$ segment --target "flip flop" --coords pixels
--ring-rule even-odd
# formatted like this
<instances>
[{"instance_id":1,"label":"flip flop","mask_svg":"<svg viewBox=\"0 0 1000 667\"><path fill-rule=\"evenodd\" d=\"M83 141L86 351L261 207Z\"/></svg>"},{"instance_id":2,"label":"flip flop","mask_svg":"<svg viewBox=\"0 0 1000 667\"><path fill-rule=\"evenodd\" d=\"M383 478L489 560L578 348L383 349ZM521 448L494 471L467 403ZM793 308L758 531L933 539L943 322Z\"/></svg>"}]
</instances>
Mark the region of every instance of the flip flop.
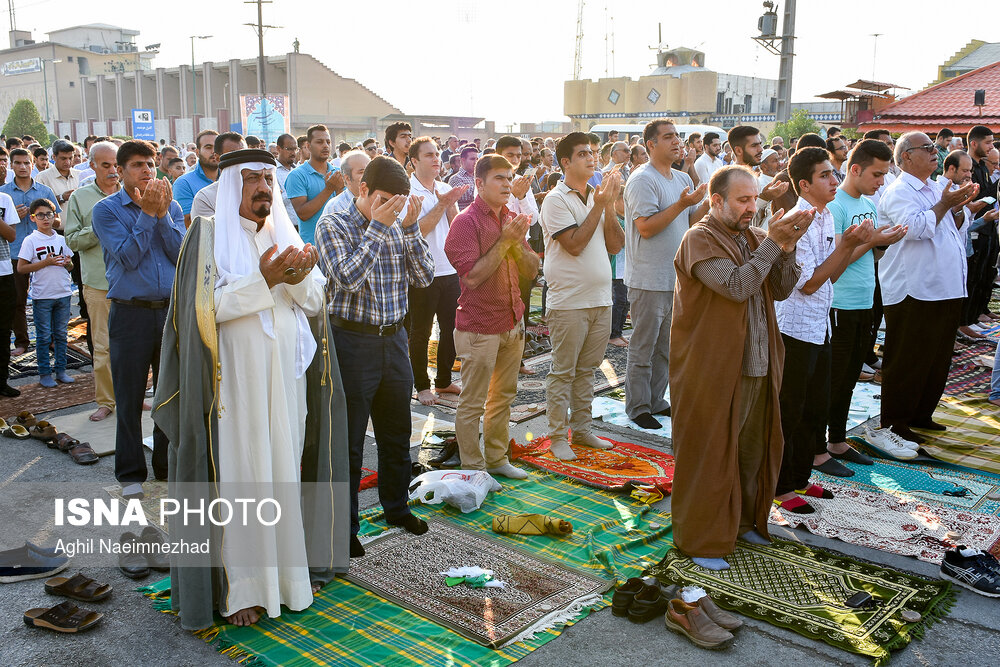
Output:
<instances>
[{"instance_id":1,"label":"flip flop","mask_svg":"<svg viewBox=\"0 0 1000 667\"><path fill-rule=\"evenodd\" d=\"M57 448L61 451L66 452L70 449L80 444L79 440L74 438L68 434L64 433L59 433L51 443L49 444L50 448Z\"/></svg>"},{"instance_id":2,"label":"flip flop","mask_svg":"<svg viewBox=\"0 0 1000 667\"><path fill-rule=\"evenodd\" d=\"M43 628L63 633L74 633L86 631L99 623L104 615L90 610L82 609L68 601L50 608L34 608L24 612L23 619L26 625L39 628Z\"/></svg>"},{"instance_id":3,"label":"flip flop","mask_svg":"<svg viewBox=\"0 0 1000 667\"><path fill-rule=\"evenodd\" d=\"M20 440L26 440L31 438L30 434L27 429L19 424L6 425L5 421L5 426L0 433L5 437Z\"/></svg>"},{"instance_id":4,"label":"flip flop","mask_svg":"<svg viewBox=\"0 0 1000 667\"><path fill-rule=\"evenodd\" d=\"M111 585L106 583L100 583L79 573L72 577L55 577L45 582L44 587L47 593L58 595L86 602L95 602L105 599L111 595L113 589Z\"/></svg>"}]
</instances>

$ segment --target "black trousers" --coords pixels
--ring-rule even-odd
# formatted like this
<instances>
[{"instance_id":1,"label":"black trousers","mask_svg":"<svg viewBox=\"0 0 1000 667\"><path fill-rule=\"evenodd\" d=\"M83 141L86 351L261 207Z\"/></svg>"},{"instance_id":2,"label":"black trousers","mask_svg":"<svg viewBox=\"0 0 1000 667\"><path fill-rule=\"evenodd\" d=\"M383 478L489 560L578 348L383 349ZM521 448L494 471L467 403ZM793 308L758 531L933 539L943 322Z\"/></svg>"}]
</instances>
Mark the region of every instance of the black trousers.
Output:
<instances>
[{"instance_id":1,"label":"black trousers","mask_svg":"<svg viewBox=\"0 0 1000 667\"><path fill-rule=\"evenodd\" d=\"M378 493L387 521L402 521L410 512L408 505L408 486L411 478L410 437L411 429L410 402L413 379L407 352L407 337L404 329L389 337L360 333L334 327L333 335L345 392L348 424L349 472L351 495L351 535L357 535L359 529L358 508L358 495L367 426L370 417L374 430L378 455Z\"/></svg>"},{"instance_id":2,"label":"black trousers","mask_svg":"<svg viewBox=\"0 0 1000 667\"><path fill-rule=\"evenodd\" d=\"M15 288L15 299L12 326L15 346L27 350L30 342L27 325L26 312L27 295L30 279L28 274L22 274L17 271L18 258L12 258L13 275Z\"/></svg>"},{"instance_id":3,"label":"black trousers","mask_svg":"<svg viewBox=\"0 0 1000 667\"><path fill-rule=\"evenodd\" d=\"M779 399L784 445L781 467L775 492L776 496L808 487L814 456L826 452L826 426L829 404L831 347L829 342L819 345L802 341L782 334L785 347L785 359Z\"/></svg>"},{"instance_id":4,"label":"black trousers","mask_svg":"<svg viewBox=\"0 0 1000 667\"><path fill-rule=\"evenodd\" d=\"M866 349L865 363L873 367L878 361L879 357L875 353L874 347L877 341L877 337L884 315L881 291L878 275L878 264L876 260L875 267L875 278L876 282L875 286L872 313L872 321L870 335L870 341Z\"/></svg>"},{"instance_id":5,"label":"black trousers","mask_svg":"<svg viewBox=\"0 0 1000 667\"><path fill-rule=\"evenodd\" d=\"M987 312L989 303L992 293L993 283L997 276L996 259L996 252L997 240L995 234L980 232L977 238L972 241L973 255L968 258L967 291L968 295L964 301L960 325L968 326L977 323L979 316Z\"/></svg>"},{"instance_id":6,"label":"black trousers","mask_svg":"<svg viewBox=\"0 0 1000 667\"><path fill-rule=\"evenodd\" d=\"M9 275L0 276L0 386L6 385L8 378L11 347L10 343L11 335L11 330L16 301L16 293L14 275Z\"/></svg>"},{"instance_id":7,"label":"black trousers","mask_svg":"<svg viewBox=\"0 0 1000 667\"><path fill-rule=\"evenodd\" d=\"M430 389L430 381L428 377L428 345L434 317L438 319L440 334L437 352L437 368L435 387L444 388L452 384L452 368L456 357L454 333L457 303L461 288L458 274L436 277L427 288L409 288L409 354L415 386L418 392Z\"/></svg>"},{"instance_id":8,"label":"black trousers","mask_svg":"<svg viewBox=\"0 0 1000 667\"><path fill-rule=\"evenodd\" d=\"M952 357L956 330L959 324L963 302L961 298L939 301L921 301L908 296L901 303L885 306L886 334L882 373L881 425L885 427L924 424L930 421L944 390Z\"/></svg>"},{"instance_id":9,"label":"black trousers","mask_svg":"<svg viewBox=\"0 0 1000 667\"><path fill-rule=\"evenodd\" d=\"M143 482L148 478L141 424L148 374L152 367L154 387L158 377L161 343L168 308L152 309L111 302L108 327L109 335L109 353L116 408L117 429L116 438L115 471L116 479L122 484ZM168 474L167 452L169 439L158 427L154 425L152 465L155 479L166 479Z\"/></svg>"},{"instance_id":10,"label":"black trousers","mask_svg":"<svg viewBox=\"0 0 1000 667\"><path fill-rule=\"evenodd\" d=\"M870 342L872 309L854 310L831 309L830 318L832 327L829 414L828 418L829 442L837 443L846 441L846 427L853 390L858 380L867 352L871 349Z\"/></svg>"}]
</instances>

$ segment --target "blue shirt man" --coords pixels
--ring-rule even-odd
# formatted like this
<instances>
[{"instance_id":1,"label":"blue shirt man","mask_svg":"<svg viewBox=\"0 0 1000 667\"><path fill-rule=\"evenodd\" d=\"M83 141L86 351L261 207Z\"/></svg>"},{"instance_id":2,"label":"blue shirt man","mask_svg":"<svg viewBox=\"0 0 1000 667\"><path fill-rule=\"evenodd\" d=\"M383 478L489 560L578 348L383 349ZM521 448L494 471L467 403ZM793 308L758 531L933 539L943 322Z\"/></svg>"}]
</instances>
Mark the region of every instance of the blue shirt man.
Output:
<instances>
[{"instance_id":1,"label":"blue shirt man","mask_svg":"<svg viewBox=\"0 0 1000 667\"><path fill-rule=\"evenodd\" d=\"M199 161L196 165L194 170L179 177L173 184L173 193L174 199L180 206L183 215L189 215L191 210L193 199L197 192L214 182L205 173Z\"/></svg>"},{"instance_id":2,"label":"blue shirt man","mask_svg":"<svg viewBox=\"0 0 1000 667\"><path fill-rule=\"evenodd\" d=\"M108 298L126 300L138 299L148 301L169 299L178 255L185 231L184 218L181 207L176 200L171 202L167 218L156 218L143 212L124 189L96 203L92 214L93 226L103 249L109 286Z\"/></svg>"},{"instance_id":3,"label":"blue shirt man","mask_svg":"<svg viewBox=\"0 0 1000 667\"><path fill-rule=\"evenodd\" d=\"M310 162L306 162L294 169L289 173L285 181L285 191L288 199L305 196L308 202L321 194L326 186L326 174L338 169L326 162L327 171L322 174L313 167ZM299 232L302 239L305 243L313 243L316 225L323 212L325 201L310 218L304 219L299 218Z\"/></svg>"}]
</instances>

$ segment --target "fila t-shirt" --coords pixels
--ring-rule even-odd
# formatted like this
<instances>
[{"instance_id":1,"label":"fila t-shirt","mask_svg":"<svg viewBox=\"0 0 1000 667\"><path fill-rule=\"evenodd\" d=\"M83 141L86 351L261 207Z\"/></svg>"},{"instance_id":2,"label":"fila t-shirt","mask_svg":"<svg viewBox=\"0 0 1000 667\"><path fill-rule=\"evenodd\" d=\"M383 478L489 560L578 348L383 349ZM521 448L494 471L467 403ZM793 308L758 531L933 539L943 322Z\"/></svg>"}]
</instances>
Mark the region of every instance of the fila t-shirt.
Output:
<instances>
[{"instance_id":1,"label":"fila t-shirt","mask_svg":"<svg viewBox=\"0 0 1000 667\"><path fill-rule=\"evenodd\" d=\"M56 299L70 296L72 281L70 273L64 266L51 265L29 274L30 280L28 295L32 300L41 299ZM66 243L64 237L54 232L49 236L36 229L24 239L18 257L33 264L42 261L51 255L63 255L71 258L73 253Z\"/></svg>"}]
</instances>

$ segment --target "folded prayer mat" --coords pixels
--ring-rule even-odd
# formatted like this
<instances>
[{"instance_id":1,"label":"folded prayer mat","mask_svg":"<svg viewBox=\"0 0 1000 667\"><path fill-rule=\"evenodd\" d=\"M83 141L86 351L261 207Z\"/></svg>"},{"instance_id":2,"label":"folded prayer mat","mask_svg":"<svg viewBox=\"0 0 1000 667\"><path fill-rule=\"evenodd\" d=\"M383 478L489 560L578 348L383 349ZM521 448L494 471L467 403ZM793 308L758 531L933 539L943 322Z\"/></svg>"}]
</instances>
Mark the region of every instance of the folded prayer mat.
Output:
<instances>
[{"instance_id":1,"label":"folded prayer mat","mask_svg":"<svg viewBox=\"0 0 1000 667\"><path fill-rule=\"evenodd\" d=\"M542 535L564 536L572 534L573 528L571 523L557 517L538 514L523 514L519 515L501 515L493 517L493 532L501 534Z\"/></svg>"}]
</instances>

